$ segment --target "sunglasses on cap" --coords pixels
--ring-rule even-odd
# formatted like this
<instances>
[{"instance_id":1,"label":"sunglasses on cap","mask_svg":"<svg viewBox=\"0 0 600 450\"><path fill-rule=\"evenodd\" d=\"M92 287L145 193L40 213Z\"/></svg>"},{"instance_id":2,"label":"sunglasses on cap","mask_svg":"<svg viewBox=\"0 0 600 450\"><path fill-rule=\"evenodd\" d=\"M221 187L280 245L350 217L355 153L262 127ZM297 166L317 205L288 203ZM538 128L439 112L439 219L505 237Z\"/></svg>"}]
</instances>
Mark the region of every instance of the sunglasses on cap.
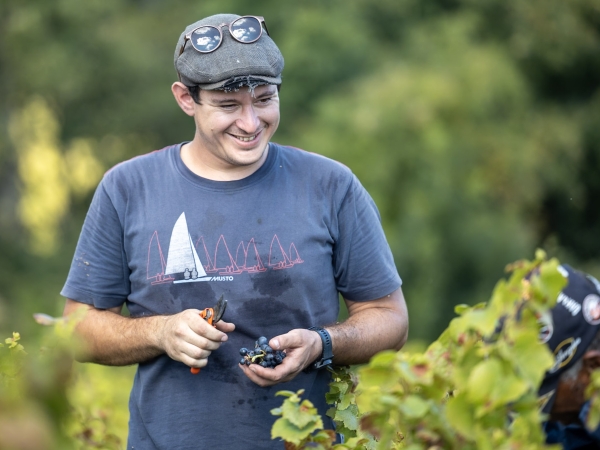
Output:
<instances>
[{"instance_id":1,"label":"sunglasses on cap","mask_svg":"<svg viewBox=\"0 0 600 450\"><path fill-rule=\"evenodd\" d=\"M269 34L264 18L259 16L243 16L228 24L224 23L217 26L207 25L203 25L193 30L185 36L184 41L179 52L179 56L183 53L187 42L190 41L194 49L201 53L209 53L214 51L221 45L223 38L222 27L228 26L230 34L237 42L249 44L255 42L261 37L263 28Z\"/></svg>"}]
</instances>

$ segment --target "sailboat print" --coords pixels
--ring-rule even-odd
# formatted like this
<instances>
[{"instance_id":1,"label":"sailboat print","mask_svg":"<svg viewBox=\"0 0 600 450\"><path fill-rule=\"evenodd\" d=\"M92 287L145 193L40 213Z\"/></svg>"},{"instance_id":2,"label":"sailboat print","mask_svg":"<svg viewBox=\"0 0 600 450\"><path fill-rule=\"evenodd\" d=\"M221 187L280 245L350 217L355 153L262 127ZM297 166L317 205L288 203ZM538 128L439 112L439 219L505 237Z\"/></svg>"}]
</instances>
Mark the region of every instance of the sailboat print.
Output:
<instances>
[{"instance_id":1,"label":"sailboat print","mask_svg":"<svg viewBox=\"0 0 600 450\"><path fill-rule=\"evenodd\" d=\"M173 283L181 283L192 282L209 281L213 277L207 275L198 255L195 248L188 229L185 213L182 213L179 217L174 226L171 237L167 259L167 264L164 275L177 274L183 274L183 279L173 281Z\"/></svg>"},{"instance_id":2,"label":"sailboat print","mask_svg":"<svg viewBox=\"0 0 600 450\"><path fill-rule=\"evenodd\" d=\"M172 282L175 278L171 276L165 276L164 272L166 265L158 237L158 232L154 231L149 245L147 267L147 279L150 280L152 285Z\"/></svg>"}]
</instances>

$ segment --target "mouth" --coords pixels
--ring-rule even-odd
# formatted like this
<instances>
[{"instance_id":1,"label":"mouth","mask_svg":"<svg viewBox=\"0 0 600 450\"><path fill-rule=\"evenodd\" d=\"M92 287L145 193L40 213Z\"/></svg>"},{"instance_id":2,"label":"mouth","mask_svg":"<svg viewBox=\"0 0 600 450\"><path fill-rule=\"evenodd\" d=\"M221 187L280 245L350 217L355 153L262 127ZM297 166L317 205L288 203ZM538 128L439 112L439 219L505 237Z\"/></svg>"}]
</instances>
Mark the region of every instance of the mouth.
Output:
<instances>
[{"instance_id":1,"label":"mouth","mask_svg":"<svg viewBox=\"0 0 600 450\"><path fill-rule=\"evenodd\" d=\"M260 132L257 133L249 136L244 136L232 134L229 135L231 136L237 140L246 143L255 141L260 135L262 133Z\"/></svg>"}]
</instances>

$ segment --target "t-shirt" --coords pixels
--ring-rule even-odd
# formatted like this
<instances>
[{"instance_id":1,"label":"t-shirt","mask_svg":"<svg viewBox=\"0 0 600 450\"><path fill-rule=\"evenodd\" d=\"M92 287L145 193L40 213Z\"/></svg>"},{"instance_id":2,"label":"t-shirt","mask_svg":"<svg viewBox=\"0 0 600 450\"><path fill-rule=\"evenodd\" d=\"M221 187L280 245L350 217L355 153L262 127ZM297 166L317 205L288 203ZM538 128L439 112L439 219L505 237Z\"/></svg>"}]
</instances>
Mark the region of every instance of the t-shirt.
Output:
<instances>
[{"instance_id":1,"label":"t-shirt","mask_svg":"<svg viewBox=\"0 0 600 450\"><path fill-rule=\"evenodd\" d=\"M365 301L380 298L396 290L401 284L374 202L349 169L336 161L298 149L271 143L266 161L257 171L242 180L222 182L205 179L192 173L179 157L182 143L128 160L107 172L96 191L83 227L62 296L103 309L126 305L132 317L177 313L187 309L213 307L222 294L229 303L222 319L237 325L227 341L209 356L208 365L197 375L191 375L189 367L164 355L138 365L130 399L129 449L253 449L282 448L282 444L270 439L270 429L276 418L269 411L281 405L283 397L274 395L281 390L305 390L303 397L313 402L324 419L326 428L333 428L326 415L325 395L330 377L326 370L301 373L292 381L263 389L249 380L238 366L241 347L253 348L258 336L271 338L294 329L335 323L339 313L339 294L352 301Z\"/></svg>"}]
</instances>

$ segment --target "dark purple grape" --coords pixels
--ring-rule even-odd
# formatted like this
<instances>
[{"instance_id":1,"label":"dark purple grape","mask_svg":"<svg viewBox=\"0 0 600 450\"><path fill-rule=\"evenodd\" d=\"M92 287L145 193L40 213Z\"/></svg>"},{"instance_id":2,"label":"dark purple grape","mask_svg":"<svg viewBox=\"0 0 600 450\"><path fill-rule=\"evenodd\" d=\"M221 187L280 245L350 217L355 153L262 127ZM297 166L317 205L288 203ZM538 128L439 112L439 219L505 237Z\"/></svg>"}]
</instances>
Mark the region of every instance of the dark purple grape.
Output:
<instances>
[{"instance_id":1,"label":"dark purple grape","mask_svg":"<svg viewBox=\"0 0 600 450\"><path fill-rule=\"evenodd\" d=\"M267 368L274 368L278 365L281 364L285 356L285 352L279 350L275 350L268 345L268 339L262 335L255 341L255 345L253 350L244 347L239 350L240 354L244 357L240 360L240 364L244 365L257 364Z\"/></svg>"}]
</instances>

